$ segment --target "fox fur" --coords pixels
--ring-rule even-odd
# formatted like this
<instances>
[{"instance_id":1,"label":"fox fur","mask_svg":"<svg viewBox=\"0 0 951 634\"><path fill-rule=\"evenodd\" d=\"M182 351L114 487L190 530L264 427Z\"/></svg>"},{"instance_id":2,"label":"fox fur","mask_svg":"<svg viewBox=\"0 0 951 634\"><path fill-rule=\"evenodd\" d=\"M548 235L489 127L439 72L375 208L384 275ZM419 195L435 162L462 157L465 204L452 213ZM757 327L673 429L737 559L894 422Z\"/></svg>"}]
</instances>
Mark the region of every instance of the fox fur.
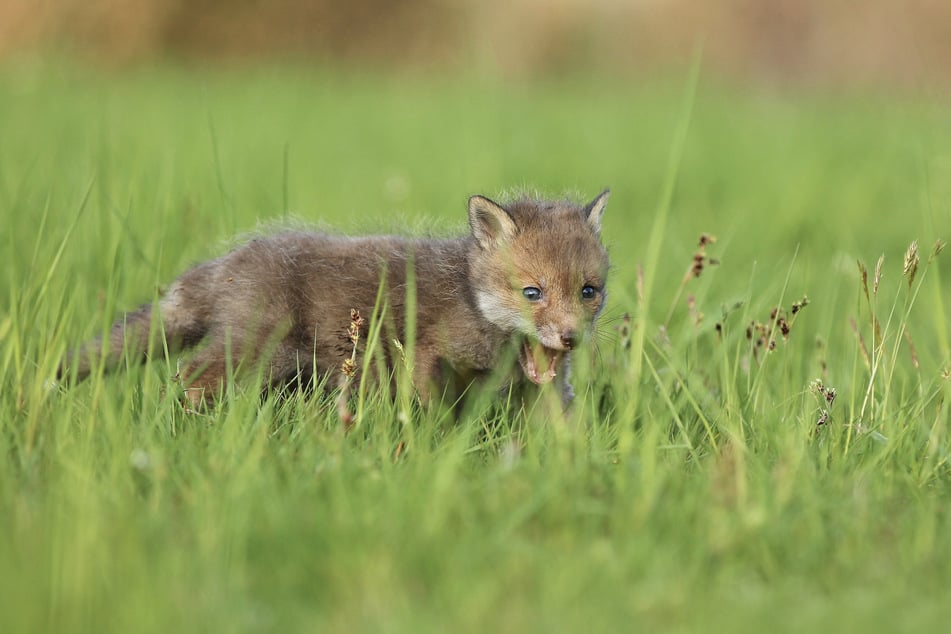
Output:
<instances>
[{"instance_id":1,"label":"fox fur","mask_svg":"<svg viewBox=\"0 0 951 634\"><path fill-rule=\"evenodd\" d=\"M604 305L609 259L598 234L609 193L607 189L587 205L523 197L501 205L483 196L470 197L468 207L470 234L453 239L383 236L351 237L313 232L292 231L255 239L218 258L199 264L182 274L155 304L145 304L114 322L105 343L100 337L68 353L57 372L61 379L83 380L101 362L107 370L118 366L126 352L144 361L151 350L175 352L196 347L179 374L189 399L195 404L213 400L221 391L229 368L262 367L267 388L311 385L337 372L354 350L348 329L353 308L369 319L381 291L386 307L382 345L386 365L392 368L396 354L388 342L405 340L408 304L416 307L413 384L424 400L499 371L499 364L512 363L510 375L518 382L539 384L556 380L566 404L570 401L569 354L592 329ZM415 301L407 301L408 267L415 279ZM161 327L151 326L156 308ZM366 341L366 324L359 339Z\"/></svg>"}]
</instances>

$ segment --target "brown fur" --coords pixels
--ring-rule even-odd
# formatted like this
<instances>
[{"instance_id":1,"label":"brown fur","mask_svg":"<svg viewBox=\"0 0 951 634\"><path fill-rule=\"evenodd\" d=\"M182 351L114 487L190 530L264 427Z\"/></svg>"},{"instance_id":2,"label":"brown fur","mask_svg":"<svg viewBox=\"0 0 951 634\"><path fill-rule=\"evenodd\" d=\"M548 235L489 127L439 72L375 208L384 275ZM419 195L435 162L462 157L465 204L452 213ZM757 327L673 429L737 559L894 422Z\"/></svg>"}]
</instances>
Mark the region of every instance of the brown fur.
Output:
<instances>
[{"instance_id":1,"label":"brown fur","mask_svg":"<svg viewBox=\"0 0 951 634\"><path fill-rule=\"evenodd\" d=\"M526 377L538 383L558 376L566 402L570 397L567 353L592 326L603 305L608 258L598 236L606 191L587 206L523 198L503 207L479 195L469 202L471 235L455 239L422 239L390 236L348 237L302 232L289 232L255 239L219 258L197 265L178 278L157 304L168 350L172 352L202 344L180 373L190 398L197 403L220 392L229 365L237 369L263 364L268 385L305 384L338 371L353 349L347 331L354 307L365 317L372 315L380 282L385 277L386 316L382 349L389 367L395 353L388 342L405 339L407 266L415 272L417 324L413 383L424 397L497 370L498 363L517 355ZM149 342L152 308L149 303L113 324L104 361L107 368L117 366L125 349L145 359L148 350L164 350L161 339ZM69 354L59 370L60 377L85 378L103 354L103 342L97 339ZM544 293L538 301L527 301L522 289L535 286ZM596 290L596 297L580 297L585 284Z\"/></svg>"}]
</instances>

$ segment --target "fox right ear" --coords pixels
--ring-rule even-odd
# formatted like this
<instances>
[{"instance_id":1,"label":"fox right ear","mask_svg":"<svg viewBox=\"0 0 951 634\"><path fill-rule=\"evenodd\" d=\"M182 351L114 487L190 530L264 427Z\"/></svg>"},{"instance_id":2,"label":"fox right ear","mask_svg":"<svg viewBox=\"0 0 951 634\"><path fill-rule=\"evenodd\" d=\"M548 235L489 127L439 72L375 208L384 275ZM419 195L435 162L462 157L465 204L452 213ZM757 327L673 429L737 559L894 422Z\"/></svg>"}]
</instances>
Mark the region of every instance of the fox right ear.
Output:
<instances>
[{"instance_id":1,"label":"fox right ear","mask_svg":"<svg viewBox=\"0 0 951 634\"><path fill-rule=\"evenodd\" d=\"M469 219L471 230L482 249L490 249L509 241L516 235L517 228L513 220L507 211L496 203L485 197L476 195L470 198L468 203Z\"/></svg>"},{"instance_id":2,"label":"fox right ear","mask_svg":"<svg viewBox=\"0 0 951 634\"><path fill-rule=\"evenodd\" d=\"M601 193L595 199L585 206L582 212L586 219L589 225L593 230L595 234L600 234L602 217L610 194L610 189L606 189Z\"/></svg>"}]
</instances>

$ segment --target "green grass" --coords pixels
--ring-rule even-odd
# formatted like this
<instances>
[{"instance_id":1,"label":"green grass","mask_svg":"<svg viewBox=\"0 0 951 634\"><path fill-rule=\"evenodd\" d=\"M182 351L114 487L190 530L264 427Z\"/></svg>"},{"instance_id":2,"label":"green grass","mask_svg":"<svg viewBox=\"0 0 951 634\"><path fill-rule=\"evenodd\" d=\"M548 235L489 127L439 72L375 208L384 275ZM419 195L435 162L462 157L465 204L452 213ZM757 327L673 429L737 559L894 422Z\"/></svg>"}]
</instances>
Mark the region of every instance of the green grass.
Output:
<instances>
[{"instance_id":1,"label":"green grass","mask_svg":"<svg viewBox=\"0 0 951 634\"><path fill-rule=\"evenodd\" d=\"M702 77L689 104L685 82L577 79L523 85L478 79L395 77L270 68L210 72L152 69L112 75L39 63L0 70L0 351L0 631L676 631L935 630L947 622L951 559L949 397L948 257L929 259L936 239L951 239L951 125L940 99L865 93L791 93L739 90ZM342 434L332 400L264 400L239 388L214 412L191 416L169 397L176 361L137 366L66 389L47 383L66 348L106 329L116 314L150 299L189 264L222 252L232 236L288 215L348 230L465 230L464 199L525 185L551 192L613 190L603 231L614 261L598 344L578 362L578 405L568 418L475 407L457 422L433 412L412 412L370 390L356 431ZM774 333L776 350L755 352L746 327L766 323L777 305L792 322L788 340ZM720 238L705 251L721 263L682 283L702 231ZM922 259L912 284L902 273L905 250L917 239ZM830 408L812 385L816 378L838 394ZM857 260L869 269L869 299L862 290ZM631 342L620 332L625 312L632 316ZM811 302L793 318L790 306L805 295ZM880 284L874 293L875 264L884 253Z\"/></svg>"}]
</instances>

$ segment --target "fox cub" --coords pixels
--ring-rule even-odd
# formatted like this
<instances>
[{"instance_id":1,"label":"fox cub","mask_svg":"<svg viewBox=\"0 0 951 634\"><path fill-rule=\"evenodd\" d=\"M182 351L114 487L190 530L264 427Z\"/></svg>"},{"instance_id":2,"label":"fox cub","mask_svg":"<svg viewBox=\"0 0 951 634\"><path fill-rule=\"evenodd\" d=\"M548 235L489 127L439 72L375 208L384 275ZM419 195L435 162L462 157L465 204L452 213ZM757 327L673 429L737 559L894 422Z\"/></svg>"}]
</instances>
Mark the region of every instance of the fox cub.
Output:
<instances>
[{"instance_id":1,"label":"fox cub","mask_svg":"<svg viewBox=\"0 0 951 634\"><path fill-rule=\"evenodd\" d=\"M570 401L569 354L591 330L604 304L608 257L599 237L603 213L610 193L606 190L586 205L524 197L502 205L482 196L472 196L467 204L471 234L453 240L386 236L352 237L295 231L257 238L223 256L198 265L181 275L156 304L161 322L152 328L153 304L146 304L113 323L106 346L100 337L67 354L58 371L59 378L82 380L101 362L107 370L119 365L125 351L145 361L150 350L174 352L201 344L179 372L187 396L196 406L219 395L229 367L239 376L245 367L263 368L267 388L312 385L337 372L354 351L348 330L352 308L369 318L381 291L384 304L379 353L390 369L400 357L393 340L404 341L408 306L415 306L415 353L411 379L424 400L467 385L477 378L498 372L502 363L512 363L507 380L540 384L556 381L566 405ZM410 267L415 281L415 300L407 299L407 272ZM357 352L363 352L366 325Z\"/></svg>"}]
</instances>

